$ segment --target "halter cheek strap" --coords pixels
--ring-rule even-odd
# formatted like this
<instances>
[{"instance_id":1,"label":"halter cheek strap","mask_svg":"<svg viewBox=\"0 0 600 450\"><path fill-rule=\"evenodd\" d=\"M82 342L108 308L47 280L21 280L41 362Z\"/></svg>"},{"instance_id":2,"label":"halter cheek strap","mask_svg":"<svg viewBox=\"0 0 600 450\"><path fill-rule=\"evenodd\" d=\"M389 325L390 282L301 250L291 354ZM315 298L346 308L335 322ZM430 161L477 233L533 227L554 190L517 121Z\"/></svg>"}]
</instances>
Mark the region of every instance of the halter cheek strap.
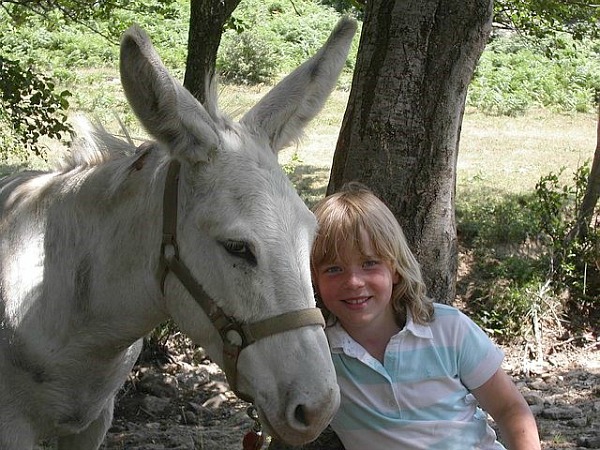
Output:
<instances>
[{"instance_id":1,"label":"halter cheek strap","mask_svg":"<svg viewBox=\"0 0 600 450\"><path fill-rule=\"evenodd\" d=\"M224 312L195 279L187 267L180 258L176 235L180 163L176 160L172 160L168 168L163 201L163 236L160 255L159 274L161 292L165 295L164 285L166 277L169 272L173 273L194 299L211 321L219 333L223 342L223 351L224 371L231 388L239 398L249 402L254 402L249 396L239 391L237 387L237 365L239 354L244 348L265 337L306 326L318 325L325 328L325 321L319 308L310 308L288 312L253 323L241 323Z\"/></svg>"}]
</instances>

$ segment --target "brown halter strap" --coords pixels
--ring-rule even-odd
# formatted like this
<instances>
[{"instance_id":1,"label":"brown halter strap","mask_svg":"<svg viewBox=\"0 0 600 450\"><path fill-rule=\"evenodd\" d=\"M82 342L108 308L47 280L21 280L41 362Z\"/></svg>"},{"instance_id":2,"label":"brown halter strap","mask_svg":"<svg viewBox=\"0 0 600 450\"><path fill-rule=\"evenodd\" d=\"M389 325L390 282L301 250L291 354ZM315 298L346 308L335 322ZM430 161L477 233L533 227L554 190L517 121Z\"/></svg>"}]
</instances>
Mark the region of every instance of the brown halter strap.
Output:
<instances>
[{"instance_id":1,"label":"brown halter strap","mask_svg":"<svg viewBox=\"0 0 600 450\"><path fill-rule=\"evenodd\" d=\"M300 327L318 325L324 327L325 323L322 313L318 308L310 308L288 312L253 323L245 324L226 314L205 291L201 285L194 278L189 270L180 258L176 235L180 163L176 160L172 160L168 168L163 199L163 238L161 248L159 272L161 290L164 296L164 285L166 277L169 272L173 273L207 315L219 333L223 342L223 349L224 371L231 388L239 398L249 402L254 402L249 396L237 390L237 363L240 352L246 347L262 338Z\"/></svg>"}]
</instances>

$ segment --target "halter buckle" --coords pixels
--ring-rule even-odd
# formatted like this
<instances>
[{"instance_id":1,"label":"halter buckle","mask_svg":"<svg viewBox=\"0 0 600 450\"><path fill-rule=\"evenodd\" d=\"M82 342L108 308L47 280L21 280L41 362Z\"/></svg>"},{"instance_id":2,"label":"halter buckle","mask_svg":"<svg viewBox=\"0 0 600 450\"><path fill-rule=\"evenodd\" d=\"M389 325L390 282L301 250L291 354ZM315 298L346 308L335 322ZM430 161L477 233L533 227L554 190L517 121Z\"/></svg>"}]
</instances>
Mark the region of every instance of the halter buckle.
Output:
<instances>
[{"instance_id":1,"label":"halter buckle","mask_svg":"<svg viewBox=\"0 0 600 450\"><path fill-rule=\"evenodd\" d=\"M224 342L225 342L231 346L238 347L242 349L249 345L247 338L240 324L236 322L229 318L228 323L220 328L219 332Z\"/></svg>"},{"instance_id":2,"label":"halter buckle","mask_svg":"<svg viewBox=\"0 0 600 450\"><path fill-rule=\"evenodd\" d=\"M170 261L175 258L179 258L179 252L178 245L176 239L176 235L168 233L163 233L163 240L161 246L161 254L166 261Z\"/></svg>"}]
</instances>

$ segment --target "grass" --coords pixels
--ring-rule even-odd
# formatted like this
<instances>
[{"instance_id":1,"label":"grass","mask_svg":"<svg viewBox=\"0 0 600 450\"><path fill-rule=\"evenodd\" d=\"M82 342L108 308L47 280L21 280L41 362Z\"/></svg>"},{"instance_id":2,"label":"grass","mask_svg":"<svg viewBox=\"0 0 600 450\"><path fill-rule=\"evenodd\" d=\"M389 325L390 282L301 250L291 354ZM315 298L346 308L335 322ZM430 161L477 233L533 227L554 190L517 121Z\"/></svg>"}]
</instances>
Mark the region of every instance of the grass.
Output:
<instances>
[{"instance_id":1,"label":"grass","mask_svg":"<svg viewBox=\"0 0 600 450\"><path fill-rule=\"evenodd\" d=\"M583 162L592 158L595 145L596 115L589 113L558 113L543 109L533 110L517 116L490 116L470 107L464 116L457 167L457 205L475 200L496 199L509 195L532 193L538 179L551 172L557 173L564 167L563 177L567 179ZM307 202L311 203L325 191L338 135L349 95L347 89L337 89L329 98L323 110L305 131L305 137L298 145L283 149L278 160L285 166ZM73 95L71 112L81 112L99 121L116 134L121 132L116 116L129 127L132 135L141 139L146 137L127 105L118 80L118 73L116 68L83 68L78 70L69 87ZM270 89L268 85L249 86L222 84L219 89L220 107L232 117L238 119ZM56 142L48 142L50 160L57 152ZM39 161L35 161L36 168L40 166Z\"/></svg>"}]
</instances>

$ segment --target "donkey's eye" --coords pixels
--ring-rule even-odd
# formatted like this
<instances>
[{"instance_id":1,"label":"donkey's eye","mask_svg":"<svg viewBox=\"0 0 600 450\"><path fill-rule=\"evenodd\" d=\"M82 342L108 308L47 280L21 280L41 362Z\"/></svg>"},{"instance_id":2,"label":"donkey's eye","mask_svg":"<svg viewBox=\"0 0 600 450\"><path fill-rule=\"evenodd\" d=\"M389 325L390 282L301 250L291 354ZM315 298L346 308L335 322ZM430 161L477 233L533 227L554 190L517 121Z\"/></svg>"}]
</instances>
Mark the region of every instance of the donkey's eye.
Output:
<instances>
[{"instance_id":1,"label":"donkey's eye","mask_svg":"<svg viewBox=\"0 0 600 450\"><path fill-rule=\"evenodd\" d=\"M224 248L227 252L233 256L243 259L254 266L258 264L255 256L248 243L243 241L235 240L225 240L219 242Z\"/></svg>"}]
</instances>

